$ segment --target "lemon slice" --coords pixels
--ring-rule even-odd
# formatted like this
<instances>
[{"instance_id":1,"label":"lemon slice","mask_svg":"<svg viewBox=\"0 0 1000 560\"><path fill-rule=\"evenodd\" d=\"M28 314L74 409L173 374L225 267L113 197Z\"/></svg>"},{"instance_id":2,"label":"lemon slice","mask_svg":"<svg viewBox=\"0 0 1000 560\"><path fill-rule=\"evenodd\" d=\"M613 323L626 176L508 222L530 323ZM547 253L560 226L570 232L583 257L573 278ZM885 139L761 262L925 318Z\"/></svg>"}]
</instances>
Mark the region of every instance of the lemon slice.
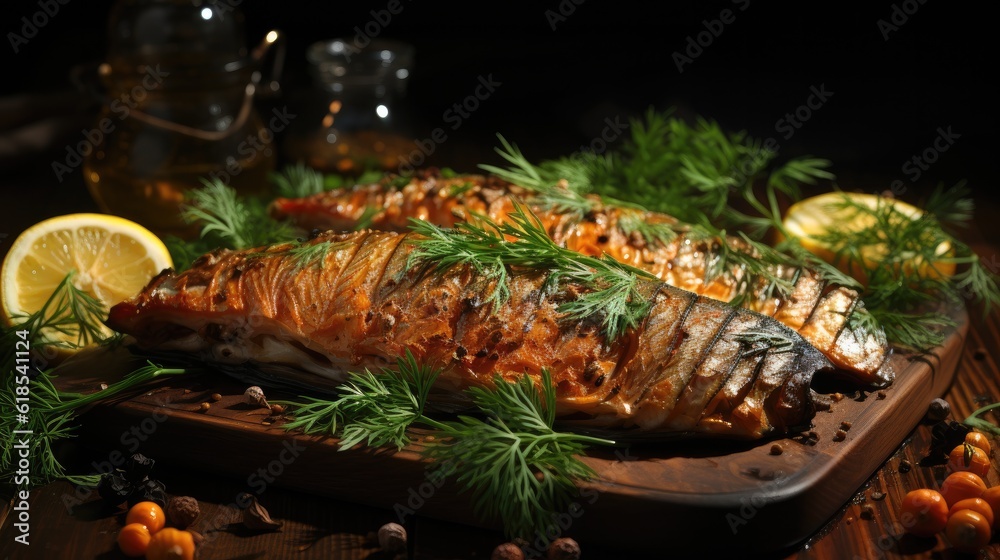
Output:
<instances>
[{"instance_id":1,"label":"lemon slice","mask_svg":"<svg viewBox=\"0 0 1000 560\"><path fill-rule=\"evenodd\" d=\"M867 275L864 271L879 266L898 265L904 274L918 274L923 277L948 277L955 273L955 264L947 260L952 254L952 245L947 241L941 241L934 250L935 259L929 261L923 256L914 251L909 253L896 251L894 264L885 261L891 252L885 243L862 242L861 232L869 234L873 228L882 227L877 215L894 228L903 226L902 220L916 220L925 214L921 209L902 201L872 194L840 192L830 192L808 198L794 204L789 208L783 221L786 231L798 239L802 246L867 286ZM861 262L839 254L844 247L833 247L822 237L833 232L844 233L844 240L850 241L852 233L859 234L853 246L860 255ZM877 232L875 238L887 239L886 234ZM864 239L871 241L873 236L865 234Z\"/></svg>"},{"instance_id":2,"label":"lemon slice","mask_svg":"<svg viewBox=\"0 0 1000 560\"><path fill-rule=\"evenodd\" d=\"M74 272L73 285L108 307L134 295L146 285L153 276L172 265L171 255L157 236L139 224L116 216L88 213L81 213L54 217L35 224L15 238L0 270L0 300L5 319L9 325L19 318L39 311L68 274ZM49 340L74 344L77 337L66 333L42 333Z\"/></svg>"}]
</instances>

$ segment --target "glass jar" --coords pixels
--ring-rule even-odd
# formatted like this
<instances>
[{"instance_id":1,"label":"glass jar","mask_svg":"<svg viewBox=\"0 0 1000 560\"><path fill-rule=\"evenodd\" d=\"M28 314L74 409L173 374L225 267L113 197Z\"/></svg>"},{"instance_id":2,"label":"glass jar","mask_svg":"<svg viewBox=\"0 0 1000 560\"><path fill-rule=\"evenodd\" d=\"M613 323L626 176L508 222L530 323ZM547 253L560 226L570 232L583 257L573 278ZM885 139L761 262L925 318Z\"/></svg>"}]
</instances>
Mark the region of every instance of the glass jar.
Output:
<instances>
[{"instance_id":1,"label":"glass jar","mask_svg":"<svg viewBox=\"0 0 1000 560\"><path fill-rule=\"evenodd\" d=\"M107 94L94 129L103 132L84 162L84 177L91 194L102 210L139 222L158 234L190 238L196 233L179 217L186 190L202 187L205 181L220 180L245 195L263 192L275 167L274 130L266 129L254 104L260 56L278 37L276 32L269 33L263 45L250 54L244 44L242 15L225 3L205 3L189 0L120 0L112 11L109 26L109 55L98 71Z\"/></svg>"},{"instance_id":2,"label":"glass jar","mask_svg":"<svg viewBox=\"0 0 1000 560\"><path fill-rule=\"evenodd\" d=\"M300 162L319 170L356 176L367 170L396 171L413 148L412 123L402 101L413 64L414 49L411 45L394 40L376 39L360 48L343 38L313 43L306 52L314 88L299 95L297 106L299 117L285 140L285 157L292 162Z\"/></svg>"}]
</instances>

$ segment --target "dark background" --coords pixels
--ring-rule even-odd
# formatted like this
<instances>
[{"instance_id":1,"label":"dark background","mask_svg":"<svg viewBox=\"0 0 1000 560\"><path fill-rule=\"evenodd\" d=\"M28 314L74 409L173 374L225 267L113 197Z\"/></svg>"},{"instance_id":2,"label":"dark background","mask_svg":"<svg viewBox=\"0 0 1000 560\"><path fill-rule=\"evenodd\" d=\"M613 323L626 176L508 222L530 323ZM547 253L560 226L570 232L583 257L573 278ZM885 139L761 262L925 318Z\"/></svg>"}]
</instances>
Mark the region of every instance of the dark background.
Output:
<instances>
[{"instance_id":1,"label":"dark background","mask_svg":"<svg viewBox=\"0 0 1000 560\"><path fill-rule=\"evenodd\" d=\"M402 0L403 9L382 30L381 37L405 40L417 48L406 104L418 121L418 135L443 124L442 112L474 91L478 76L492 75L502 85L441 147L427 163L464 169L480 161L497 162L492 150L498 132L518 143L532 160L569 154L600 134L604 118L639 116L648 108L677 107L681 116L699 114L719 121L725 128L780 140L782 158L811 153L833 160L842 187L876 192L895 179L904 180L911 195L943 181L949 185L967 178L977 198L994 197L990 139L996 126L995 93L986 83L997 72L988 15L941 1L869 2L849 7L839 4L736 2L642 3L588 0L577 6L569 0L545 0L526 7L502 3L436 3ZM0 94L7 95L72 90L69 73L74 65L98 62L106 55L106 26L111 0L70 0L15 56L7 39L0 48L4 72ZM289 41L283 83L286 93L310 85L305 70L305 48L315 40L352 36L389 2L252 2L242 2L248 44L256 44L270 28L284 30ZM737 18L680 73L671 56L728 7ZM904 162L933 145L939 127L948 128L961 136L914 185L900 170ZM775 122L805 103L812 86L823 86L834 94L788 141L775 131ZM5 190L13 177L38 173L49 179L52 158L81 134L78 126L48 154L7 163ZM22 18L40 10L37 0L16 0L3 6L3 33L20 32ZM917 11L885 41L876 21L916 7ZM52 188L54 193L87 200L77 168L74 178ZM569 14L552 29L545 12L561 9ZM0 104L0 123L13 120Z\"/></svg>"}]
</instances>

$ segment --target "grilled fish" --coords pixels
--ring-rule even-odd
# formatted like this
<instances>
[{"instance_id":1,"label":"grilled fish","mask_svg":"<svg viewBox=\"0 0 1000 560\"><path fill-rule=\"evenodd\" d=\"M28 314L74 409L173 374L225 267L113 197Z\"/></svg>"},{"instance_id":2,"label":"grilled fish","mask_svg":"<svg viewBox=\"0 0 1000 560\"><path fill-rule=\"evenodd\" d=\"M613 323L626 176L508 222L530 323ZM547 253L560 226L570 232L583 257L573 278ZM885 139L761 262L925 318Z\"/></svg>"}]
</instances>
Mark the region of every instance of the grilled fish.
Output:
<instances>
[{"instance_id":1,"label":"grilled fish","mask_svg":"<svg viewBox=\"0 0 1000 560\"><path fill-rule=\"evenodd\" d=\"M417 235L367 230L351 233L326 232L300 244L283 244L242 251L218 250L203 256L186 272L164 271L134 297L111 308L108 326L132 336L141 350L156 352L180 352L211 363L311 375L315 386L340 384L351 371L378 371L409 350L419 362L442 368L431 398L446 403L472 386L490 387L495 373L511 381L527 374L539 383L543 367L549 369L557 395L557 418L579 427L670 438L704 436L750 439L794 431L809 424L815 411L810 384L814 372L833 368L830 362L800 336L772 318L672 287L656 280L640 280L639 291L652 306L640 325L609 341L595 318L571 320L557 308L588 288L570 284L555 290L545 286L546 269L513 269L507 279L510 297L496 309L482 295L496 279L486 279L470 265L456 265L441 271L408 265ZM322 257L306 265L295 252L320 243L328 244Z\"/></svg>"},{"instance_id":2,"label":"grilled fish","mask_svg":"<svg viewBox=\"0 0 1000 560\"><path fill-rule=\"evenodd\" d=\"M870 388L883 387L893 382L893 371L888 361L891 352L882 331L852 326L851 314L864 311L858 292L842 286L828 284L814 272L796 267L773 266L772 272L792 287L784 298L764 281L751 280L740 266L730 266L726 274L708 275L707 270L720 253L718 239L686 234L681 226L676 237L665 242L644 237L635 229L634 224L677 226L677 219L663 214L606 205L597 196L588 196L586 214L538 200L539 194L492 176L470 175L445 178L426 172L400 188L382 183L331 191L298 199L279 198L271 204L272 216L290 220L306 229L346 231L356 228L364 218L366 227L390 231L406 231L410 219L426 220L445 228L482 215L497 223L505 222L517 199L528 204L556 243L591 256L607 255L651 273L670 285L728 303L746 290L752 297L741 298L741 306L774 318L799 333L833 362L836 375ZM739 238L731 237L728 246L751 248Z\"/></svg>"}]
</instances>

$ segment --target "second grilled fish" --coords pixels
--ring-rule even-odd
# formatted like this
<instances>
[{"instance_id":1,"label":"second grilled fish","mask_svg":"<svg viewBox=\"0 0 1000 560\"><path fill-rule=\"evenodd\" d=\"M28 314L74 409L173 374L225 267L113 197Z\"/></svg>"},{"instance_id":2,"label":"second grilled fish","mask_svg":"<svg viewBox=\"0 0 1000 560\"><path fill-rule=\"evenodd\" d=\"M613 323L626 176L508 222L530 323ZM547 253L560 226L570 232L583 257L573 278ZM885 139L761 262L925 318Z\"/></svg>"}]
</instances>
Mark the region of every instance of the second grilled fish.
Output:
<instances>
[{"instance_id":1,"label":"second grilled fish","mask_svg":"<svg viewBox=\"0 0 1000 560\"><path fill-rule=\"evenodd\" d=\"M538 194L491 176L471 175L443 178L433 173L425 173L399 188L385 182L326 192L306 198L276 200L270 209L276 218L286 218L306 229L345 231L356 228L364 216L369 216L368 227L391 231L406 231L410 219L422 219L446 228L483 214L496 223L504 222L518 199L528 203L555 242L590 256L609 255L622 262L649 271L667 284L721 301L732 301L743 290L751 292L740 305L774 318L800 334L823 353L837 368L835 374L867 387L884 387L893 381L893 371L888 361L891 351L880 328L872 331L852 326L851 315L864 310L857 291L825 282L814 272L802 268L774 267L771 271L793 286L785 297L758 281L747 286L739 285L747 272L735 265L721 274L712 276L706 271L720 254L717 238L698 238L681 232L667 243L647 239L633 228L635 223L675 225L678 221L667 215L604 205L598 197L587 197L589 209L583 214L551 202L542 203ZM747 246L739 238L729 238L729 246Z\"/></svg>"}]
</instances>

